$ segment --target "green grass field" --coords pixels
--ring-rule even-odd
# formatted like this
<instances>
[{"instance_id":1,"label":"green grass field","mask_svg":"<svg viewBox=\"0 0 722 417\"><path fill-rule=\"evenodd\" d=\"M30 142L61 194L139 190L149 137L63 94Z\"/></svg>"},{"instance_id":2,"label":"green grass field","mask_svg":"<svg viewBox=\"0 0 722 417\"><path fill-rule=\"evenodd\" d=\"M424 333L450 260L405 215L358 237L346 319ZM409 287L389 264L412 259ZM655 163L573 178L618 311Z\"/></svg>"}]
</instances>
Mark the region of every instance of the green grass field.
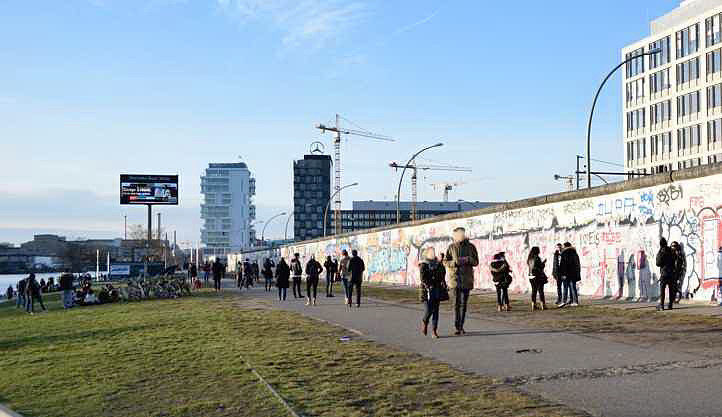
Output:
<instances>
[{"instance_id":1,"label":"green grass field","mask_svg":"<svg viewBox=\"0 0 722 417\"><path fill-rule=\"evenodd\" d=\"M256 308L237 295L202 292L188 298L108 305L62 311L56 296L49 296L51 311L30 316L19 312L10 304L0 304L0 367L4 376L0 380L0 401L27 416L281 416L289 415L280 403L248 369L246 360L279 392L301 416L560 416L576 415L571 410L493 383L489 379L467 374L426 358L362 340L339 341L344 332L340 329L290 313Z\"/></svg>"}]
</instances>

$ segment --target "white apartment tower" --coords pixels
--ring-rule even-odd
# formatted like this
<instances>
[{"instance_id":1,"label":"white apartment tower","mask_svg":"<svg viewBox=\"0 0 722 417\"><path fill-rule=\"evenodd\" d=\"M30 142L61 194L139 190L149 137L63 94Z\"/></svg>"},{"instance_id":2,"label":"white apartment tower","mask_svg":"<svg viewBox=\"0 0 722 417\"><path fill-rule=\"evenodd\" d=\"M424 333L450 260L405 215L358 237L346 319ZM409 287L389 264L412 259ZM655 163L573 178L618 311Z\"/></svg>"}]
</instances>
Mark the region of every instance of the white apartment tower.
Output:
<instances>
[{"instance_id":1,"label":"white apartment tower","mask_svg":"<svg viewBox=\"0 0 722 417\"><path fill-rule=\"evenodd\" d=\"M205 254L209 256L222 256L230 252L236 252L249 247L255 238L255 232L252 227L251 223L255 218L255 207L252 203L252 199L255 194L255 180L252 176L246 164L240 163L210 163L201 179L201 192L203 196L203 201L201 205L201 218L203 225L201 231L201 241L205 249Z\"/></svg>"},{"instance_id":2,"label":"white apartment tower","mask_svg":"<svg viewBox=\"0 0 722 417\"><path fill-rule=\"evenodd\" d=\"M622 89L626 172L655 173L682 169L703 164L722 162L722 0L685 0L675 10L651 22L651 35L622 49L623 60L642 53L660 49L659 53L638 58L625 65Z\"/></svg>"}]
</instances>

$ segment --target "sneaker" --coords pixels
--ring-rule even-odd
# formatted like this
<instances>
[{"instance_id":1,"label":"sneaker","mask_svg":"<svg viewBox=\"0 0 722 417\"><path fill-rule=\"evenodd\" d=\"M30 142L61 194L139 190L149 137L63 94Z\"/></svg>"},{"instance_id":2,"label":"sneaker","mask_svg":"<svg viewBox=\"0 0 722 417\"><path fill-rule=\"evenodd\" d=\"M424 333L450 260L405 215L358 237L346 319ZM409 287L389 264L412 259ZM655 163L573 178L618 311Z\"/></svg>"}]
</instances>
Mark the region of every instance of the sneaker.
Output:
<instances>
[{"instance_id":1,"label":"sneaker","mask_svg":"<svg viewBox=\"0 0 722 417\"><path fill-rule=\"evenodd\" d=\"M439 338L439 336L436 329L433 329L432 332L432 338L437 339Z\"/></svg>"},{"instance_id":2,"label":"sneaker","mask_svg":"<svg viewBox=\"0 0 722 417\"><path fill-rule=\"evenodd\" d=\"M569 306L573 307L577 307L580 305L577 303L573 303Z\"/></svg>"},{"instance_id":3,"label":"sneaker","mask_svg":"<svg viewBox=\"0 0 722 417\"><path fill-rule=\"evenodd\" d=\"M566 302L562 302L562 303L558 305L558 308L564 308L567 304Z\"/></svg>"},{"instance_id":4,"label":"sneaker","mask_svg":"<svg viewBox=\"0 0 722 417\"><path fill-rule=\"evenodd\" d=\"M316 306L317 302L316 304L316 299L313 299L313 306Z\"/></svg>"},{"instance_id":5,"label":"sneaker","mask_svg":"<svg viewBox=\"0 0 722 417\"><path fill-rule=\"evenodd\" d=\"M309 304L311 303L307 300L305 304L307 306L311 305Z\"/></svg>"}]
</instances>

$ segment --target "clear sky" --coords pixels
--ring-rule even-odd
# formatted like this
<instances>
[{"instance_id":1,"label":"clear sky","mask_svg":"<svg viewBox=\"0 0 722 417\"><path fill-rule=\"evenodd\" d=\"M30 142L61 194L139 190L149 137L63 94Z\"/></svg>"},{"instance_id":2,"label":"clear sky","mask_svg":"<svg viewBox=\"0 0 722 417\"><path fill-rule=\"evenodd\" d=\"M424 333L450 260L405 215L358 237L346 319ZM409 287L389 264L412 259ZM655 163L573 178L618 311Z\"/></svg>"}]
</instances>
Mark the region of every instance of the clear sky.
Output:
<instances>
[{"instance_id":1,"label":"clear sky","mask_svg":"<svg viewBox=\"0 0 722 417\"><path fill-rule=\"evenodd\" d=\"M465 180L471 181L450 194L452 199L506 201L563 190L552 176L572 173L576 155L585 152L586 117L600 79L619 61L622 47L649 34L649 21L677 7L678 0L531 1L329 0L76 0L35 2L4 0L0 22L0 241L18 242L31 239L34 232L55 232L74 237L116 237L122 234L124 213L132 224L146 221L143 207L123 207L118 204L119 173L178 173L181 177L181 205L162 209L165 226L178 232L179 240L199 239L200 175L209 162L246 161L257 179L258 219L291 209L292 160L302 157L312 141L323 140L331 150L331 136L320 134L313 125L330 122L337 112L366 129L398 138L393 144L352 137L343 143L343 183L358 181L360 186L344 194L344 207L353 200L394 198L398 175L386 166L392 160L404 161L419 148L442 140L446 146L427 152L428 161L473 167L473 173L431 173L420 176L420 200L439 200L442 194L429 187L431 182ZM619 163L623 160L620 76L613 78L599 104L593 132L593 157ZM269 238L283 237L283 221L278 221L265 231ZM406 185L401 198L411 198Z\"/></svg>"}]
</instances>

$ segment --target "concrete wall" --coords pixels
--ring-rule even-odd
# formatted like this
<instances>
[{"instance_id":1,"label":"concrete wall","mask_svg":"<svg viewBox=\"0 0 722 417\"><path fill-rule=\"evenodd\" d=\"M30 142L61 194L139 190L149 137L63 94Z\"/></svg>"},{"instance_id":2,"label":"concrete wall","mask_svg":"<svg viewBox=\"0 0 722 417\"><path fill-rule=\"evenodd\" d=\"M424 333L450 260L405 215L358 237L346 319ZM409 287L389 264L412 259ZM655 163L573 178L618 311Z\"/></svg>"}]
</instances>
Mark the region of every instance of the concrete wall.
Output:
<instances>
[{"instance_id":1,"label":"concrete wall","mask_svg":"<svg viewBox=\"0 0 722 417\"><path fill-rule=\"evenodd\" d=\"M439 252L445 250L451 241L452 229L463 225L480 255L482 265L476 270L475 287L493 288L488 265L492 254L505 250L514 272L513 290L518 292L530 291L525 260L531 246L540 246L543 256L551 260L556 242L572 241L580 254L582 265L581 293L598 297L616 295L619 287L618 268L622 266L624 295L634 297L642 295L657 296L658 269L654 264L660 237L683 244L687 257L688 266L683 288L696 300L708 300L715 297L722 264L719 249L722 244L722 227L719 222L722 205L722 165L717 164L649 177L582 191L544 196L465 213L460 213L394 227L343 235L336 239L318 239L282 247L282 256L287 257L297 251L305 258L312 253L318 256L338 255L341 249L357 249L366 262L368 281L415 285L419 282L418 263L422 249L432 245ZM646 268L638 268L645 253L648 261Z\"/></svg>"}]
</instances>

